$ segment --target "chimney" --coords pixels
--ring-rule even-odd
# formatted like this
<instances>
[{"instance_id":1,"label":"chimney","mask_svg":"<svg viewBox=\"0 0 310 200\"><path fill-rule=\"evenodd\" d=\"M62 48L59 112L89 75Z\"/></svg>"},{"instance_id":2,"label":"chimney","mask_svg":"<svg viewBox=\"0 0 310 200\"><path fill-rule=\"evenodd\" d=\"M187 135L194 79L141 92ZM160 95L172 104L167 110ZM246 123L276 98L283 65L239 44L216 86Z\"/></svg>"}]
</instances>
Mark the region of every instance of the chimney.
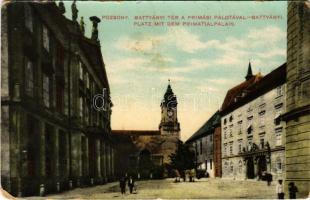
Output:
<instances>
[{"instance_id":1,"label":"chimney","mask_svg":"<svg viewBox=\"0 0 310 200\"><path fill-rule=\"evenodd\" d=\"M93 17L88 18L92 21L93 25L91 39L95 41L99 42L98 37L98 22L99 24L101 20L96 16L91 16Z\"/></svg>"}]
</instances>

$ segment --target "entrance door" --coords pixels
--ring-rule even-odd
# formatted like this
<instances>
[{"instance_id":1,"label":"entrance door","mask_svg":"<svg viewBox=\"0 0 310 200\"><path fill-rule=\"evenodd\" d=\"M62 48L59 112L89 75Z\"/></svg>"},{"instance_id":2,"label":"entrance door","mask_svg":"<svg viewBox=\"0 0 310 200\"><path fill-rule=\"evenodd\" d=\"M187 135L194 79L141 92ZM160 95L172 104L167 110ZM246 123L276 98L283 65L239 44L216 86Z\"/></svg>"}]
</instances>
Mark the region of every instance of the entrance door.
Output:
<instances>
[{"instance_id":1,"label":"entrance door","mask_svg":"<svg viewBox=\"0 0 310 200\"><path fill-rule=\"evenodd\" d=\"M263 171L267 171L267 164L265 156L263 156L259 158L258 163L258 175L261 179L262 177L262 173Z\"/></svg>"},{"instance_id":2,"label":"entrance door","mask_svg":"<svg viewBox=\"0 0 310 200\"><path fill-rule=\"evenodd\" d=\"M254 170L254 165L253 158L248 158L247 163L247 178L249 179L253 179L255 177Z\"/></svg>"}]
</instances>

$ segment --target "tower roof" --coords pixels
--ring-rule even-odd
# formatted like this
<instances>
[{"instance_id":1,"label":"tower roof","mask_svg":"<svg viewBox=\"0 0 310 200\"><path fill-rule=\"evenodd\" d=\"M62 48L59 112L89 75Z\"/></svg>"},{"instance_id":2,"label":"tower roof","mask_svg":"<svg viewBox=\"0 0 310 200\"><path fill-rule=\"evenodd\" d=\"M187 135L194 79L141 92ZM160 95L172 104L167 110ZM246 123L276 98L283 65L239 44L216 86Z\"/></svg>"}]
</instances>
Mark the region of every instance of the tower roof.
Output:
<instances>
[{"instance_id":1,"label":"tower roof","mask_svg":"<svg viewBox=\"0 0 310 200\"><path fill-rule=\"evenodd\" d=\"M175 107L177 104L176 96L174 95L170 82L170 78L168 81L168 85L166 91L164 95L164 100L163 98L162 104L163 106L163 104L167 106L169 103L169 106Z\"/></svg>"},{"instance_id":2,"label":"tower roof","mask_svg":"<svg viewBox=\"0 0 310 200\"><path fill-rule=\"evenodd\" d=\"M253 76L251 64L251 62L249 62L247 73L247 75L245 77L246 80L248 80L252 78Z\"/></svg>"}]
</instances>

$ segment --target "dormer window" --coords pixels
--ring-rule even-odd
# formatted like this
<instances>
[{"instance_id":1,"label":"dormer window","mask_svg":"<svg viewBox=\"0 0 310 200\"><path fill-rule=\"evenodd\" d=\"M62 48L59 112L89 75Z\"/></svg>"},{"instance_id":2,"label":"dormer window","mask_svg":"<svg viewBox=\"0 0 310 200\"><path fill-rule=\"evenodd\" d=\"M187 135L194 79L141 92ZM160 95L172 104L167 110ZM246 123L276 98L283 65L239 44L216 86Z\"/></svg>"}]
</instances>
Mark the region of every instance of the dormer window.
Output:
<instances>
[{"instance_id":1,"label":"dormer window","mask_svg":"<svg viewBox=\"0 0 310 200\"><path fill-rule=\"evenodd\" d=\"M229 118L229 121L232 122L233 118L232 114Z\"/></svg>"},{"instance_id":2,"label":"dormer window","mask_svg":"<svg viewBox=\"0 0 310 200\"><path fill-rule=\"evenodd\" d=\"M283 94L283 90L282 86L278 86L276 89L277 97L284 95Z\"/></svg>"}]
</instances>

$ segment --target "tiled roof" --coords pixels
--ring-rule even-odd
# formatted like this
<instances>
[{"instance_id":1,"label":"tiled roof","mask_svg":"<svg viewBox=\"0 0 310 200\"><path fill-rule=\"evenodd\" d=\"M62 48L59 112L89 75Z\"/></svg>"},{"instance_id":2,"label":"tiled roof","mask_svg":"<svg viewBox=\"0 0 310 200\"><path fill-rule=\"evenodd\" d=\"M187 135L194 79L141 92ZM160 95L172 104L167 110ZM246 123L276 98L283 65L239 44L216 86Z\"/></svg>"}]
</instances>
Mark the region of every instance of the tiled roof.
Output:
<instances>
[{"instance_id":1,"label":"tiled roof","mask_svg":"<svg viewBox=\"0 0 310 200\"><path fill-rule=\"evenodd\" d=\"M246 80L238 85L234 87L229 90L228 91L225 98L221 108L222 111L226 109L230 106L235 103L236 98L241 98L243 92L245 96L245 94L251 86L255 84L260 80L261 80L263 76L259 73L248 80Z\"/></svg>"},{"instance_id":2,"label":"tiled roof","mask_svg":"<svg viewBox=\"0 0 310 200\"><path fill-rule=\"evenodd\" d=\"M220 124L220 114L218 110L217 112L213 114L213 116L204 123L202 127L195 132L186 142L187 143L189 143L202 137L206 135L211 134L215 127Z\"/></svg>"},{"instance_id":3,"label":"tiled roof","mask_svg":"<svg viewBox=\"0 0 310 200\"><path fill-rule=\"evenodd\" d=\"M245 81L238 85L230 89L227 93L221 108L222 115L231 111L239 107L260 96L274 88L286 82L286 63L282 64L282 65L263 77L262 75L258 74L246 81Z\"/></svg>"}]
</instances>

